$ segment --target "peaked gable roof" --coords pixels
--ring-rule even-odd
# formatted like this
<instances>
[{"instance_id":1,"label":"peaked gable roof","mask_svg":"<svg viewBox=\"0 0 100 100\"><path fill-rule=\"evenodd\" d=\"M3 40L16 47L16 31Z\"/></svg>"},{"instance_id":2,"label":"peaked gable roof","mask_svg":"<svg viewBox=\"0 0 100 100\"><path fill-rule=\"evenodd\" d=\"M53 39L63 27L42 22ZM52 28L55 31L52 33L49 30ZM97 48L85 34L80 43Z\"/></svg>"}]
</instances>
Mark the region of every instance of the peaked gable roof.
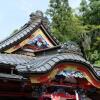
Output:
<instances>
[{"instance_id":1,"label":"peaked gable roof","mask_svg":"<svg viewBox=\"0 0 100 100\"><path fill-rule=\"evenodd\" d=\"M53 36L52 35L48 30L49 29L48 26L48 19L45 17L44 17L42 12L40 11L36 11L36 13L32 13L30 16L30 19L28 23L27 23L22 27L21 28L19 31L11 35L3 41L0 43L0 52L3 52L8 49L15 45L16 45L21 42L26 38L32 34L32 32L33 32L39 28L40 28L44 31L46 35L49 39L51 43L55 46L59 44L58 40Z\"/></svg>"}]
</instances>

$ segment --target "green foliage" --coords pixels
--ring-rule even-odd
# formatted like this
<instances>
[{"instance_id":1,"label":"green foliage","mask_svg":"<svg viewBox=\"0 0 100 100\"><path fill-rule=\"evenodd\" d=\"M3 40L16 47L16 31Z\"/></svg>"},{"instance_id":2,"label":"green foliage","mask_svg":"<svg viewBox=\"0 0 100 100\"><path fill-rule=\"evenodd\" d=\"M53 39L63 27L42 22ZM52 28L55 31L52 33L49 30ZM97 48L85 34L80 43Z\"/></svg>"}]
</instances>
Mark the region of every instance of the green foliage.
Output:
<instances>
[{"instance_id":1,"label":"green foliage","mask_svg":"<svg viewBox=\"0 0 100 100\"><path fill-rule=\"evenodd\" d=\"M88 23L88 20L87 20L89 16L88 17L89 9L89 8L86 0L81 0L79 11L80 13L80 20L81 20L83 25L87 25L85 24Z\"/></svg>"},{"instance_id":2,"label":"green foliage","mask_svg":"<svg viewBox=\"0 0 100 100\"><path fill-rule=\"evenodd\" d=\"M89 3L90 10L90 14L89 12L90 18L89 19L89 23L93 25L100 25L100 0L90 0L90 5Z\"/></svg>"},{"instance_id":3,"label":"green foliage","mask_svg":"<svg viewBox=\"0 0 100 100\"><path fill-rule=\"evenodd\" d=\"M100 62L100 0L88 0L89 1L87 4L87 0L82 0L81 1L80 5L79 12L78 14L75 14L75 11L74 13L69 5L68 0L50 0L49 9L47 11L47 15L50 16L51 20L51 30L54 35L62 42L64 42L68 40L80 41L83 46L85 53L86 54L88 59L93 63L96 63Z\"/></svg>"},{"instance_id":4,"label":"green foliage","mask_svg":"<svg viewBox=\"0 0 100 100\"><path fill-rule=\"evenodd\" d=\"M86 0L81 0L80 6L79 10L81 15L81 19L84 25L90 24L91 25L100 25L100 0L89 0L89 4L87 4Z\"/></svg>"},{"instance_id":5,"label":"green foliage","mask_svg":"<svg viewBox=\"0 0 100 100\"><path fill-rule=\"evenodd\" d=\"M89 60L93 63L98 63L96 62L100 61L100 26L98 26L94 28L95 29L89 32L88 33L89 37L91 38L90 47L89 49L87 48L86 47L85 51Z\"/></svg>"},{"instance_id":6,"label":"green foliage","mask_svg":"<svg viewBox=\"0 0 100 100\"><path fill-rule=\"evenodd\" d=\"M89 3L87 3L87 0L81 0L79 11L80 15L79 13L78 17L82 23L85 29L85 32L84 32L82 37L84 41L80 41L84 44L85 44L84 46L85 54L86 54L88 59L93 63L95 63L99 61L100 61L100 0L89 0Z\"/></svg>"},{"instance_id":7,"label":"green foliage","mask_svg":"<svg viewBox=\"0 0 100 100\"><path fill-rule=\"evenodd\" d=\"M95 65L99 67L100 67L100 60L96 61L95 60Z\"/></svg>"},{"instance_id":8,"label":"green foliage","mask_svg":"<svg viewBox=\"0 0 100 100\"><path fill-rule=\"evenodd\" d=\"M50 0L50 5L48 6L50 6L48 10L47 9L47 13L51 18L52 22L51 23L51 29L53 34L54 32L54 34L59 40L63 42L67 40L76 40L77 37L80 37L81 32L82 34L83 28L84 27L82 27L79 19L74 15L70 6L69 5L68 0Z\"/></svg>"}]
</instances>

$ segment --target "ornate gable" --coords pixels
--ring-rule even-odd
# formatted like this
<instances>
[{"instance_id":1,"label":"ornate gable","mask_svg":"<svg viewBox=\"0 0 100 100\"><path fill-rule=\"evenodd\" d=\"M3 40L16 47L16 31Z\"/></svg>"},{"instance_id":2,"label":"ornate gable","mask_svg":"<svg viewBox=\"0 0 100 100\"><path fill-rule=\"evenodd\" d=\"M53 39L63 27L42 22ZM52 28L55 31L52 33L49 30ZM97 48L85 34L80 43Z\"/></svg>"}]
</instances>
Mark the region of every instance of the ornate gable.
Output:
<instances>
[{"instance_id":1,"label":"ornate gable","mask_svg":"<svg viewBox=\"0 0 100 100\"><path fill-rule=\"evenodd\" d=\"M48 21L46 17L44 17L42 12L40 11L36 11L36 13L32 13L30 16L30 21L27 23L22 27L21 28L18 32L12 35L5 40L0 43L0 52L11 53L17 53L21 52L22 55L24 51L27 52L25 51L29 52L32 52L45 49L50 48L51 48L58 45L59 44L57 40L49 33L48 28L49 30L48 25Z\"/></svg>"}]
</instances>

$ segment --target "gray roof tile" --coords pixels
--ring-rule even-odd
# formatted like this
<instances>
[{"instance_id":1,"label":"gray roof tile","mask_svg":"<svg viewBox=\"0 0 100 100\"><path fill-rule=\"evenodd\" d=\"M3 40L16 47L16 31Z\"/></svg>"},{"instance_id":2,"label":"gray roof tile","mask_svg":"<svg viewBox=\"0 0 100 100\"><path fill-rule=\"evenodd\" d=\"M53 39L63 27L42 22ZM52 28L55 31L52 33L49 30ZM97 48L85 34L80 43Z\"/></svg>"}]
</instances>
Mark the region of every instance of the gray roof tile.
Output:
<instances>
[{"instance_id":1,"label":"gray roof tile","mask_svg":"<svg viewBox=\"0 0 100 100\"><path fill-rule=\"evenodd\" d=\"M47 63L43 66L48 70L49 70L53 67L51 66Z\"/></svg>"},{"instance_id":2,"label":"gray roof tile","mask_svg":"<svg viewBox=\"0 0 100 100\"><path fill-rule=\"evenodd\" d=\"M57 56L57 58L61 59L59 60L64 60L64 57L60 55L61 56Z\"/></svg>"},{"instance_id":3,"label":"gray roof tile","mask_svg":"<svg viewBox=\"0 0 100 100\"><path fill-rule=\"evenodd\" d=\"M52 59L54 62L57 62L61 60L55 57Z\"/></svg>"},{"instance_id":4,"label":"gray roof tile","mask_svg":"<svg viewBox=\"0 0 100 100\"><path fill-rule=\"evenodd\" d=\"M0 54L0 63L9 64L13 65L22 64L28 62L33 59L32 57L23 55L11 54Z\"/></svg>"},{"instance_id":5,"label":"gray roof tile","mask_svg":"<svg viewBox=\"0 0 100 100\"><path fill-rule=\"evenodd\" d=\"M47 64L50 64L52 66L56 63L52 60L51 60L47 62L49 63Z\"/></svg>"},{"instance_id":6,"label":"gray roof tile","mask_svg":"<svg viewBox=\"0 0 100 100\"><path fill-rule=\"evenodd\" d=\"M51 70L54 66L54 65L60 61L66 60L69 61L77 61L86 63L86 60L82 60L85 58L82 58L82 57L75 54L65 53L67 54L60 54L43 57L40 57L30 61L31 62L29 62L25 64L21 64L21 66L28 66L31 73L34 73L36 70L38 73L38 69L40 74L40 70L41 68L41 72ZM19 70L21 69L16 67L21 73L22 69L21 71ZM26 71L27 73L27 70Z\"/></svg>"}]
</instances>

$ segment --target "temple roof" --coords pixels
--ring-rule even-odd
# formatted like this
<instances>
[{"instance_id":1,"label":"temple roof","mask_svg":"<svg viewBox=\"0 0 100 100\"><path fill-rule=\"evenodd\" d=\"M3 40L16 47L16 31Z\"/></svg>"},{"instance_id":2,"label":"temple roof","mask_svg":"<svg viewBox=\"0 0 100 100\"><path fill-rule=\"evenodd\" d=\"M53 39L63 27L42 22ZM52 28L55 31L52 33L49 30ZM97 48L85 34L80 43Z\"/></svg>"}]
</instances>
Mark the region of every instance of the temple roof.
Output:
<instances>
[{"instance_id":1,"label":"temple roof","mask_svg":"<svg viewBox=\"0 0 100 100\"><path fill-rule=\"evenodd\" d=\"M15 33L11 35L6 39L4 41L0 42L0 53L1 51L0 58L0 70L1 68L0 78L16 79L20 80L27 76L29 79L32 75L35 76L36 74L37 82L36 82L37 84L39 80L38 80L37 76L39 77L40 74L43 75L45 74L47 76L48 73L48 79L52 76L49 76L50 71L52 75L53 70L60 70L60 66L58 69L58 65L63 64L67 65L70 63L73 65L66 68L70 68L70 67L78 69L80 71L86 72L85 74L89 76L91 78L91 77L95 80L92 80L95 87L95 82L97 82L96 86L99 87L100 87L100 82L99 84L100 78L98 72L94 69L92 64L85 59L82 51L80 47L80 46L73 42L68 42L63 44L59 44L59 42L49 31L47 18L43 16L43 13L39 11L35 12L37 13L33 13L30 15L30 19L29 22L24 25L20 30ZM8 70L12 71L12 70L16 72L15 74L9 73L2 73L2 69L5 70L4 66L5 68L6 66ZM33 77L33 82L34 84L36 80ZM26 53L34 54L28 56ZM9 52L4 52L8 50ZM6 53L10 53L11 54L6 54ZM64 66L65 68L67 67L65 66ZM40 48L37 47L39 46ZM42 47L43 45L43 49Z\"/></svg>"},{"instance_id":2,"label":"temple roof","mask_svg":"<svg viewBox=\"0 0 100 100\"><path fill-rule=\"evenodd\" d=\"M0 42L0 52L5 52L3 51L10 47L15 45L22 41L23 41L23 39L27 38L31 33L32 35L32 31L33 32L40 27L41 28L45 31L48 31L48 32L45 32L48 37L49 37L51 41L54 45L58 45L59 43L59 41L53 36L52 36L51 32L49 35L48 33L49 31L48 25L48 21L46 17L44 17L42 12L40 11L36 11L36 13L32 13L30 16L30 19L28 23L27 23L23 26L16 32L8 37L4 40Z\"/></svg>"},{"instance_id":3,"label":"temple roof","mask_svg":"<svg viewBox=\"0 0 100 100\"><path fill-rule=\"evenodd\" d=\"M35 29L37 25L40 25L38 24L42 21L40 20L36 20L35 22L31 24L31 25L27 23L28 24L24 24L26 25L22 28L16 33L10 36L6 39L0 43L0 49L3 50L1 49L5 48L10 45L14 43L14 42L18 42L24 38L26 36L34 29Z\"/></svg>"},{"instance_id":4,"label":"temple roof","mask_svg":"<svg viewBox=\"0 0 100 100\"><path fill-rule=\"evenodd\" d=\"M30 73L32 74L45 73L51 70L55 67L56 64L66 62L70 62L79 63L84 65L88 67L91 71L95 73L95 72L92 65L86 60L81 56L76 54L70 53L62 53L60 54L56 54L44 56L38 57L27 56L23 55L13 54L0 54L0 64L5 65L11 65L15 66L15 69L20 73L26 73L26 74ZM2 67L1 65L0 67Z\"/></svg>"},{"instance_id":5,"label":"temple roof","mask_svg":"<svg viewBox=\"0 0 100 100\"><path fill-rule=\"evenodd\" d=\"M44 73L53 69L54 66L59 62L67 61L65 62L69 61L70 63L70 61L75 62L79 62L88 64L90 63L85 60L85 59L78 55L69 53L64 53L66 54L58 54L46 56L37 58L28 62L28 63L18 65L17 67L16 65L16 69L20 72L26 72L27 74L27 72L35 74L33 73ZM91 64L90 66L92 66Z\"/></svg>"},{"instance_id":6,"label":"temple roof","mask_svg":"<svg viewBox=\"0 0 100 100\"><path fill-rule=\"evenodd\" d=\"M84 58L79 47L79 46L72 42L68 42L68 43L63 44L59 47L61 48L57 48L55 53L52 53L52 50L50 54L45 54L45 50L44 53L44 55L38 56L34 56L36 57L31 56L15 54L0 54L0 65L11 65L15 67L15 68L19 73L26 74L34 74L47 73L47 72L52 70L58 63L69 62L79 63L83 65L87 66L87 68L96 75L97 75L95 71L95 69L93 69L93 65L91 64L85 59ZM1 67L3 66L0 66Z\"/></svg>"}]
</instances>

